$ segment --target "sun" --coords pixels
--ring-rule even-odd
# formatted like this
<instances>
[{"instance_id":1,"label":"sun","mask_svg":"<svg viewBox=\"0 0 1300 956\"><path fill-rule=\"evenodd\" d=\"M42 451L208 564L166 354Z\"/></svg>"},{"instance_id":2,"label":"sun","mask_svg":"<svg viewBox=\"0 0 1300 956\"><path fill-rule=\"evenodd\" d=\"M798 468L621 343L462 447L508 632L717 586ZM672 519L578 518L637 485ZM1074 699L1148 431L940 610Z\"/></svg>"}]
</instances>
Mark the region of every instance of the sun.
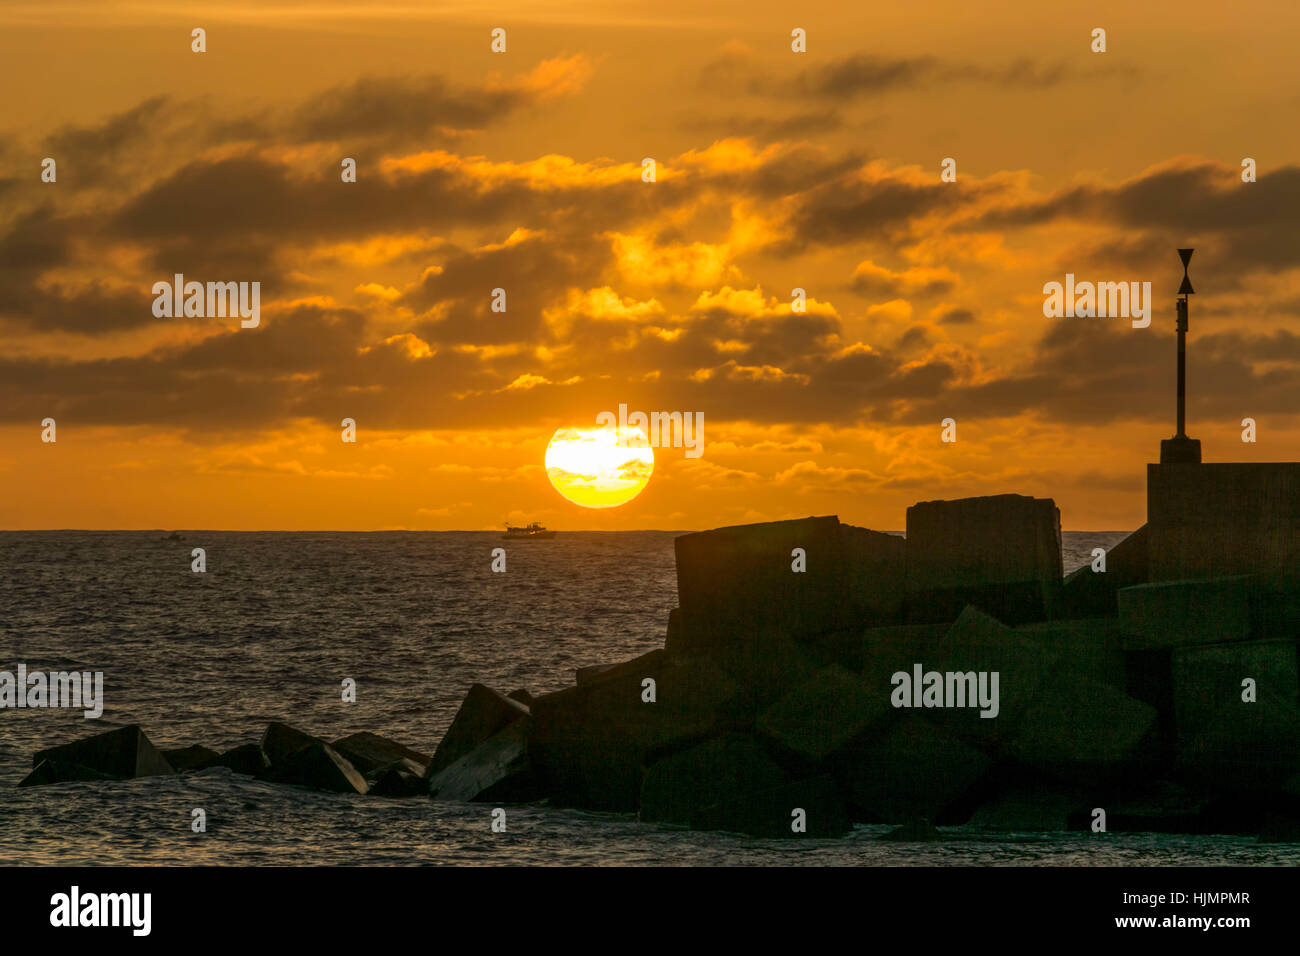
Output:
<instances>
[{"instance_id":1,"label":"sun","mask_svg":"<svg viewBox=\"0 0 1300 956\"><path fill-rule=\"evenodd\" d=\"M587 508L607 508L619 506L633 499L646 487L654 468L653 452L644 433L636 428L601 427L597 428L558 428L552 436L544 457L548 478L559 493L570 501Z\"/></svg>"}]
</instances>

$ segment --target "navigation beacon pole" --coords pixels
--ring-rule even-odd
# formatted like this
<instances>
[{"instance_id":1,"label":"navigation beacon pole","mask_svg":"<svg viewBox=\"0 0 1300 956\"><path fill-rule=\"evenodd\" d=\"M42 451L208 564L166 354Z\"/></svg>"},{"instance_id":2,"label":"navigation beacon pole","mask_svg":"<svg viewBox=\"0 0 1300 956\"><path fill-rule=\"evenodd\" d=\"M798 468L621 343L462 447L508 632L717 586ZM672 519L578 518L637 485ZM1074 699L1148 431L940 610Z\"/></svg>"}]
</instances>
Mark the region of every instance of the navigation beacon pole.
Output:
<instances>
[{"instance_id":1,"label":"navigation beacon pole","mask_svg":"<svg viewBox=\"0 0 1300 956\"><path fill-rule=\"evenodd\" d=\"M1175 437L1161 441L1161 463L1201 463L1201 441L1187 437L1185 429L1186 419L1185 407L1186 401L1186 336L1188 329L1188 296L1195 293L1187 273L1188 265L1194 249L1178 249L1184 268L1184 276L1178 292L1177 311L1177 427Z\"/></svg>"}]
</instances>

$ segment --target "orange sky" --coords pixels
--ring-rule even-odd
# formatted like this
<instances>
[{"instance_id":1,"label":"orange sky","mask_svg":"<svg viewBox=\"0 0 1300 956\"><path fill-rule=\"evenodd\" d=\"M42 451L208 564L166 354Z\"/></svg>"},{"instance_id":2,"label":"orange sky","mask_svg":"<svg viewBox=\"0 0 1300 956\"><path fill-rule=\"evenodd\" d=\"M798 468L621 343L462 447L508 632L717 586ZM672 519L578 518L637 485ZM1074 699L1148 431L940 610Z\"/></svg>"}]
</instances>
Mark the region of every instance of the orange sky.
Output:
<instances>
[{"instance_id":1,"label":"orange sky","mask_svg":"<svg viewBox=\"0 0 1300 956\"><path fill-rule=\"evenodd\" d=\"M1294 44L1300 12L1293 4L1100 3L1074 14L1056 4L672 2L428 3L64 3L0 3L0 528L475 529L536 518L555 528L695 528L829 512L871 528L900 529L913 501L1006 492L1055 497L1066 529L1129 529L1145 520L1145 466L1173 430L1173 294L1182 275L1174 248L1193 245L1188 427L1211 460L1293 460L1300 456L1300 254ZM592 511L565 501L548 483L543 455L556 428L587 427L623 402L633 409L704 413L704 454L659 448L647 490L621 508ZM1042 286L1069 273L1093 281L1151 281L1155 302L1150 329L1113 319L1045 319ZM151 287L178 272L198 281L260 281L262 322L253 330L227 318L155 318ZM1258 421L1258 443L1240 442L1242 418ZM190 30L207 29L207 53L190 52ZM507 29L507 52L490 52L491 28ZM1107 29L1107 53L1090 52L1092 28ZM940 421L957 420L957 443L940 443ZM358 182L340 181L342 158L357 159ZM1242 158L1258 161L1258 182L1241 182ZM340 441L341 419L357 420L357 443ZM957 183L939 181L944 157L957 160ZM792 28L807 30L807 53L790 51ZM57 183L40 181L42 158L57 160ZM57 420L57 443L40 441L44 418ZM492 289L507 290L507 312L491 311ZM807 290L807 312L791 311L793 288ZM643 158L656 159L657 182L642 182Z\"/></svg>"}]
</instances>

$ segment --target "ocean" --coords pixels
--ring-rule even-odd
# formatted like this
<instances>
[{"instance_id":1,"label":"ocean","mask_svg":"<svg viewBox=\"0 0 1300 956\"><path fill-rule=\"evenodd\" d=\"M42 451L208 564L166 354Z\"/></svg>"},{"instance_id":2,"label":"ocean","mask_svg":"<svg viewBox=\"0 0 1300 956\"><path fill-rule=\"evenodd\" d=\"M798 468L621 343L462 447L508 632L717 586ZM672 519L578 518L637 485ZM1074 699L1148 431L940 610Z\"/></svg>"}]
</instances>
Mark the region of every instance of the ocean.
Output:
<instances>
[{"instance_id":1,"label":"ocean","mask_svg":"<svg viewBox=\"0 0 1300 956\"><path fill-rule=\"evenodd\" d=\"M0 864L398 865L424 864L885 865L1223 865L1300 863L1300 847L1256 843L1253 837L982 832L970 826L948 829L945 843L910 845L876 841L885 827L860 826L841 840L773 841L641 824L632 817L529 806L509 809L506 833L491 833L488 806L325 794L271 785L217 769L183 776L17 789L37 750L136 722L162 750L199 743L218 750L259 739L267 721L281 720L328 739L367 729L432 754L472 681L536 694L571 685L577 667L627 659L662 645L669 610L676 602L672 532L564 533L549 541L507 543L507 573L491 573L491 550L501 545L499 533L316 533L184 532L184 541L165 541L161 532L0 532L0 669L104 671L105 707L97 722L66 710L0 709ZM1066 532L1063 557L1068 571L1089 561L1092 547L1114 545L1126 532ZM206 549L207 573L190 571L193 547ZM342 703L340 689L344 678L356 680L357 702ZM207 832L190 831L195 807L206 812Z\"/></svg>"}]
</instances>

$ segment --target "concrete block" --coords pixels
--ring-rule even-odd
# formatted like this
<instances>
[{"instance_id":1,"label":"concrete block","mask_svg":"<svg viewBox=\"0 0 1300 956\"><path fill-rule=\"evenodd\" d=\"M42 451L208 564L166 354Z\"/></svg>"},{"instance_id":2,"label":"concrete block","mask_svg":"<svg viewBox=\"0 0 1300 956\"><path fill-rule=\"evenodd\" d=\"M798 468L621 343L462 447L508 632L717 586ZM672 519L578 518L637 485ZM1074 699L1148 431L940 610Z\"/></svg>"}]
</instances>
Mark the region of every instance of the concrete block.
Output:
<instances>
[{"instance_id":1,"label":"concrete block","mask_svg":"<svg viewBox=\"0 0 1300 956\"><path fill-rule=\"evenodd\" d=\"M1251 612L1253 581L1249 575L1181 581L1164 581L1124 588L1118 592L1123 645L1126 650L1151 650L1172 648L1185 645L1250 639L1253 631Z\"/></svg>"},{"instance_id":2,"label":"concrete block","mask_svg":"<svg viewBox=\"0 0 1300 956\"><path fill-rule=\"evenodd\" d=\"M656 649L627 661L615 663L593 665L576 669L575 674L575 684L581 686L598 683L602 681L617 679L633 674L644 676L657 669L664 661L667 653L662 649Z\"/></svg>"},{"instance_id":3,"label":"concrete block","mask_svg":"<svg viewBox=\"0 0 1300 956\"><path fill-rule=\"evenodd\" d=\"M1290 570L1300 564L1300 462L1257 463L1148 464L1148 525L1150 529L1151 581L1181 580Z\"/></svg>"},{"instance_id":4,"label":"concrete block","mask_svg":"<svg viewBox=\"0 0 1300 956\"><path fill-rule=\"evenodd\" d=\"M810 766L815 766L888 716L891 711L888 689L871 688L859 674L838 667L828 667L791 689L784 697L761 714L756 722L756 733L783 752Z\"/></svg>"},{"instance_id":5,"label":"concrete block","mask_svg":"<svg viewBox=\"0 0 1300 956\"><path fill-rule=\"evenodd\" d=\"M513 722L428 780L428 792L433 799L508 803L530 801L542 798L543 792L529 756L529 741L532 721L518 720Z\"/></svg>"},{"instance_id":6,"label":"concrete block","mask_svg":"<svg viewBox=\"0 0 1300 956\"><path fill-rule=\"evenodd\" d=\"M205 768L210 765L221 756L218 752L200 745L195 745L189 747L166 750L162 752L168 763L176 772L182 773Z\"/></svg>"},{"instance_id":7,"label":"concrete block","mask_svg":"<svg viewBox=\"0 0 1300 956\"><path fill-rule=\"evenodd\" d=\"M683 535L674 539L680 614L688 623L687 632L694 642L692 649L714 648L751 640L762 633L796 637L829 631L843 622L844 551L837 517L829 516L729 527ZM801 547L807 555L807 571L800 573L792 571L792 550Z\"/></svg>"},{"instance_id":8,"label":"concrete block","mask_svg":"<svg viewBox=\"0 0 1300 956\"><path fill-rule=\"evenodd\" d=\"M943 842L944 835L925 818L915 818L877 838L882 841L911 843L918 842Z\"/></svg>"},{"instance_id":9,"label":"concrete block","mask_svg":"<svg viewBox=\"0 0 1300 956\"><path fill-rule=\"evenodd\" d=\"M921 717L910 714L889 727L881 737L863 737L835 756L834 771L858 820L899 824L920 816L939 823L944 812L973 790L994 764L989 757Z\"/></svg>"},{"instance_id":10,"label":"concrete block","mask_svg":"<svg viewBox=\"0 0 1300 956\"><path fill-rule=\"evenodd\" d=\"M988 749L1013 735L1041 688L1060 660L1060 652L1028 638L972 606L968 606L952 625L932 660L918 661L925 671L960 674L988 675L987 684L991 690L993 672L998 674L997 716L982 718L979 706L927 708L903 712L921 714L932 723L970 743Z\"/></svg>"},{"instance_id":11,"label":"concrete block","mask_svg":"<svg viewBox=\"0 0 1300 956\"><path fill-rule=\"evenodd\" d=\"M369 795L391 798L406 798L428 794L428 787L423 777L425 766L403 758L393 765L375 771L373 781L368 779Z\"/></svg>"},{"instance_id":12,"label":"concrete block","mask_svg":"<svg viewBox=\"0 0 1300 956\"><path fill-rule=\"evenodd\" d=\"M231 749L221 754L203 769L210 767L226 767L235 773L258 777L263 776L272 766L260 744L245 744Z\"/></svg>"},{"instance_id":13,"label":"concrete block","mask_svg":"<svg viewBox=\"0 0 1300 956\"><path fill-rule=\"evenodd\" d=\"M71 743L41 750L34 755L33 767L46 760L67 764L77 764L117 779L132 779L140 777L172 774L176 772L149 740L139 725L130 725L103 733Z\"/></svg>"},{"instance_id":14,"label":"concrete block","mask_svg":"<svg viewBox=\"0 0 1300 956\"><path fill-rule=\"evenodd\" d=\"M1056 655L1062 668L1075 679L1103 683L1120 690L1126 690L1126 667L1122 631L1117 618L1088 618L1073 620L1059 620L1022 625L1015 629L1018 635L1028 639Z\"/></svg>"},{"instance_id":15,"label":"concrete block","mask_svg":"<svg viewBox=\"0 0 1300 956\"><path fill-rule=\"evenodd\" d=\"M722 528L680 536L675 540L679 610L670 616L667 646L672 654L721 648L773 635L798 640L864 622L892 623L898 612L905 543L896 536L841 525L836 517L828 516ZM803 550L805 571L793 571L794 549Z\"/></svg>"},{"instance_id":16,"label":"concrete block","mask_svg":"<svg viewBox=\"0 0 1300 956\"><path fill-rule=\"evenodd\" d=\"M1072 816L1085 812L1094 805L1085 789L1062 789L1041 785L1012 788L999 793L987 802L980 805L968 821L971 826L1011 832L1052 832L1072 829L1070 822Z\"/></svg>"},{"instance_id":17,"label":"concrete block","mask_svg":"<svg viewBox=\"0 0 1300 956\"><path fill-rule=\"evenodd\" d=\"M840 529L844 558L844 588L848 603L847 614L856 625L886 626L901 620L904 600L905 564L906 541L902 536L841 524Z\"/></svg>"},{"instance_id":18,"label":"concrete block","mask_svg":"<svg viewBox=\"0 0 1300 956\"><path fill-rule=\"evenodd\" d=\"M366 794L369 788L366 781L356 768L329 745L318 739L305 746L296 750L272 765L271 770L263 776L267 781L332 792Z\"/></svg>"},{"instance_id":19,"label":"concrete block","mask_svg":"<svg viewBox=\"0 0 1300 956\"><path fill-rule=\"evenodd\" d=\"M319 741L319 739L303 731L280 722L271 722L264 733L261 743L261 749L273 766L280 763L299 750Z\"/></svg>"},{"instance_id":20,"label":"concrete block","mask_svg":"<svg viewBox=\"0 0 1300 956\"><path fill-rule=\"evenodd\" d=\"M874 674L884 672L887 676L905 665L910 668L912 661L927 659L941 643L949 628L949 621L929 624L888 626L863 629L856 628L831 632L804 645L815 660L824 665L837 665L856 672Z\"/></svg>"},{"instance_id":21,"label":"concrete block","mask_svg":"<svg viewBox=\"0 0 1300 956\"><path fill-rule=\"evenodd\" d=\"M428 755L420 753L397 742L369 732L359 732L336 740L332 745L337 752L351 763L361 774L366 775L404 759L409 760L418 767L418 775L423 776L431 759Z\"/></svg>"},{"instance_id":22,"label":"concrete block","mask_svg":"<svg viewBox=\"0 0 1300 956\"><path fill-rule=\"evenodd\" d=\"M1275 788L1300 768L1300 681L1295 640L1195 646L1176 649L1172 654L1174 713L1178 769L1190 779L1218 791L1237 792ZM1255 703L1243 701L1243 680L1255 680Z\"/></svg>"},{"instance_id":23,"label":"concrete block","mask_svg":"<svg viewBox=\"0 0 1300 956\"><path fill-rule=\"evenodd\" d=\"M953 620L969 603L1010 624L1046 619L1056 613L1062 581L1062 566L1059 511L1052 500L1015 495L999 495L955 500L920 502L907 510L906 572L907 618L910 623Z\"/></svg>"},{"instance_id":24,"label":"concrete block","mask_svg":"<svg viewBox=\"0 0 1300 956\"><path fill-rule=\"evenodd\" d=\"M787 782L786 774L751 736L740 734L725 734L666 757L654 763L646 773L641 793L639 814L642 821L689 825L693 813L728 800L736 793L762 792L776 788Z\"/></svg>"},{"instance_id":25,"label":"concrete block","mask_svg":"<svg viewBox=\"0 0 1300 956\"><path fill-rule=\"evenodd\" d=\"M518 701L504 696L482 684L476 683L470 687L462 704L429 763L425 779L430 779L440 771L449 766L513 722L529 715L529 708Z\"/></svg>"},{"instance_id":26,"label":"concrete block","mask_svg":"<svg viewBox=\"0 0 1300 956\"><path fill-rule=\"evenodd\" d=\"M43 759L36 763L35 768L16 785L20 787L41 786L66 782L116 780L117 777L77 764L57 759Z\"/></svg>"},{"instance_id":27,"label":"concrete block","mask_svg":"<svg viewBox=\"0 0 1300 956\"><path fill-rule=\"evenodd\" d=\"M808 839L838 837L851 831L852 823L836 783L829 775L786 783L770 789L733 792L713 806L696 811L691 816L690 825L692 829L717 830L775 839ZM803 811L804 832L795 832L792 827L796 810Z\"/></svg>"},{"instance_id":28,"label":"concrete block","mask_svg":"<svg viewBox=\"0 0 1300 956\"><path fill-rule=\"evenodd\" d=\"M1090 561L1065 577L1062 587L1060 614L1067 618L1115 617L1118 613L1118 589L1150 582L1148 552L1150 533L1146 524L1108 550L1106 554L1106 571L1094 572Z\"/></svg>"},{"instance_id":29,"label":"concrete block","mask_svg":"<svg viewBox=\"0 0 1300 956\"><path fill-rule=\"evenodd\" d=\"M1047 777L1087 784L1116 775L1133 766L1144 752L1141 747L1155 729L1158 715L1155 708L1132 698L1110 685L1079 679L1065 667L1058 671L1037 696L1015 733L1001 750L1002 756Z\"/></svg>"},{"instance_id":30,"label":"concrete block","mask_svg":"<svg viewBox=\"0 0 1300 956\"><path fill-rule=\"evenodd\" d=\"M758 634L747 642L678 658L678 664L724 675L735 686L735 693L727 703L725 718L738 725L751 725L763 711L789 692L794 687L815 675L822 668L808 646L779 635Z\"/></svg>"},{"instance_id":31,"label":"concrete block","mask_svg":"<svg viewBox=\"0 0 1300 956\"><path fill-rule=\"evenodd\" d=\"M533 704L534 727L530 743L530 753L549 797L556 805L625 812L636 812L646 765L673 748L711 734L727 704L736 697L737 685L723 670L700 658L687 663L673 664L661 661L647 673L639 672L538 697ZM646 677L654 680L655 701L647 703Z\"/></svg>"}]
</instances>

